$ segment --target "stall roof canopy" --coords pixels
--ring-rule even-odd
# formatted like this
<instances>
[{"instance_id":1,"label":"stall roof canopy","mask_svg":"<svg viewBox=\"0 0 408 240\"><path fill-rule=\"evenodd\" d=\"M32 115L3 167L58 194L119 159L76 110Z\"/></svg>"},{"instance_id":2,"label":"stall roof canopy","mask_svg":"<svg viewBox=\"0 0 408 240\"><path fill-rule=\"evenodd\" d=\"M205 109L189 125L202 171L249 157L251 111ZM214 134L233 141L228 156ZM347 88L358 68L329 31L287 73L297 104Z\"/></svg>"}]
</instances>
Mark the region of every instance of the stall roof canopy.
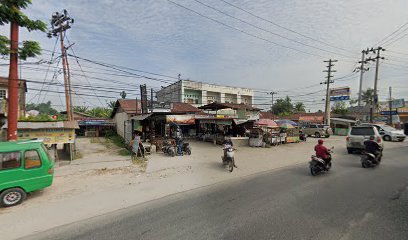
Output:
<instances>
[{"instance_id":1,"label":"stall roof canopy","mask_svg":"<svg viewBox=\"0 0 408 240\"><path fill-rule=\"evenodd\" d=\"M152 114L153 113L149 113L150 114L137 115L133 117L129 118L132 120L135 120L140 121L145 119L151 116Z\"/></svg>"},{"instance_id":2,"label":"stall roof canopy","mask_svg":"<svg viewBox=\"0 0 408 240\"><path fill-rule=\"evenodd\" d=\"M69 129L79 129L79 127L77 121L57 121L53 122L18 122L17 128L20 129ZM7 129L7 123L2 126L3 129Z\"/></svg>"},{"instance_id":3,"label":"stall roof canopy","mask_svg":"<svg viewBox=\"0 0 408 240\"><path fill-rule=\"evenodd\" d=\"M244 110L255 111L259 111L262 109L257 108L244 104L226 103L220 103L214 102L210 104L209 104L199 107L199 109L208 110L213 110L226 109L230 108L236 110Z\"/></svg>"}]
</instances>

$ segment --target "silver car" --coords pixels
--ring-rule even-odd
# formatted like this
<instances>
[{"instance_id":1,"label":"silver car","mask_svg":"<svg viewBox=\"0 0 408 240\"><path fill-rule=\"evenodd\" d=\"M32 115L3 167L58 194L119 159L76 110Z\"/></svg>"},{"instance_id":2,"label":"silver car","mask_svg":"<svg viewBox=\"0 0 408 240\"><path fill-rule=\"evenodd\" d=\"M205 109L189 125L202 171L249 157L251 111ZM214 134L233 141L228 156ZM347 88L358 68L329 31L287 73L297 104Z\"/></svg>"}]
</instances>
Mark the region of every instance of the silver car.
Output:
<instances>
[{"instance_id":1,"label":"silver car","mask_svg":"<svg viewBox=\"0 0 408 240\"><path fill-rule=\"evenodd\" d=\"M370 136L375 136L375 140L382 148L383 146L383 141L381 136L377 128L371 125L360 125L358 126L354 126L350 129L348 134L346 138L347 152L350 154L357 150L360 151L364 149L365 149L364 141L369 140Z\"/></svg>"},{"instance_id":2,"label":"silver car","mask_svg":"<svg viewBox=\"0 0 408 240\"><path fill-rule=\"evenodd\" d=\"M363 124L366 125L371 125L375 127L376 127L379 132L379 133L383 138L384 141L399 141L401 142L405 140L406 136L403 131L404 130L398 130L390 126L383 124Z\"/></svg>"}]
</instances>

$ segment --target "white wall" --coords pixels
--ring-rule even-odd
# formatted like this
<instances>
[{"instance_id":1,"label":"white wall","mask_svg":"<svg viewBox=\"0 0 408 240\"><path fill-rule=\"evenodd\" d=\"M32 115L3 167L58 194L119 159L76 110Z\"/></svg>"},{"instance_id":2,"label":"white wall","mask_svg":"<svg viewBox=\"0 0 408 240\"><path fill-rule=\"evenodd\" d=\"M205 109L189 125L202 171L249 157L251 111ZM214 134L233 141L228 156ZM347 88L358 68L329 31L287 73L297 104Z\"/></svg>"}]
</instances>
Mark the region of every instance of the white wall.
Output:
<instances>
[{"instance_id":1,"label":"white wall","mask_svg":"<svg viewBox=\"0 0 408 240\"><path fill-rule=\"evenodd\" d=\"M129 119L128 114L124 112L120 112L115 114L114 121L116 124L116 128L117 134L124 138L124 122Z\"/></svg>"}]
</instances>

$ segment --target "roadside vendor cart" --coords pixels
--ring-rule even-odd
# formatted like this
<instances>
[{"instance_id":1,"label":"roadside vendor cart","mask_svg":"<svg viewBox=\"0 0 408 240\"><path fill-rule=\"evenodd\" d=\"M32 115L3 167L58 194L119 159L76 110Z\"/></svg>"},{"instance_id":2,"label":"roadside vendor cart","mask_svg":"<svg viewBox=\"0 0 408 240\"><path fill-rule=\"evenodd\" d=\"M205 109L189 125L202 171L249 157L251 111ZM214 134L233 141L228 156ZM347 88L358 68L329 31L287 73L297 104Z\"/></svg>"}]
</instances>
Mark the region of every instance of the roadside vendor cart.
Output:
<instances>
[{"instance_id":1,"label":"roadside vendor cart","mask_svg":"<svg viewBox=\"0 0 408 240\"><path fill-rule=\"evenodd\" d=\"M269 144L273 146L278 145L282 143L282 139L280 133L280 128L276 122L272 120L268 119L260 119L254 123L254 125L263 130L263 141L267 144Z\"/></svg>"},{"instance_id":2,"label":"roadside vendor cart","mask_svg":"<svg viewBox=\"0 0 408 240\"><path fill-rule=\"evenodd\" d=\"M249 146L252 147L264 147L266 143L264 141L264 131L260 128L254 128L250 130L249 141Z\"/></svg>"}]
</instances>

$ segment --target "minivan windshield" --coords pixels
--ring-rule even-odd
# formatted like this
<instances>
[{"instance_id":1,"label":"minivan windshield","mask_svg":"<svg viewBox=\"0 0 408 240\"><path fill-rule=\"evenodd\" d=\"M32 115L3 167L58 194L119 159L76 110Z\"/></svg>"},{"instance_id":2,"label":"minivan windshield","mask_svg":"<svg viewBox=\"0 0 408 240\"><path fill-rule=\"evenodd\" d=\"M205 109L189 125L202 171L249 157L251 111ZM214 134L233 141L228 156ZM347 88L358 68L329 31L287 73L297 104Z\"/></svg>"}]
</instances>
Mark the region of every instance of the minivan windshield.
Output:
<instances>
[{"instance_id":1,"label":"minivan windshield","mask_svg":"<svg viewBox=\"0 0 408 240\"><path fill-rule=\"evenodd\" d=\"M371 127L353 127L351 130L351 135L361 135L366 136L371 135L369 136L374 135L375 135L374 129Z\"/></svg>"}]
</instances>

